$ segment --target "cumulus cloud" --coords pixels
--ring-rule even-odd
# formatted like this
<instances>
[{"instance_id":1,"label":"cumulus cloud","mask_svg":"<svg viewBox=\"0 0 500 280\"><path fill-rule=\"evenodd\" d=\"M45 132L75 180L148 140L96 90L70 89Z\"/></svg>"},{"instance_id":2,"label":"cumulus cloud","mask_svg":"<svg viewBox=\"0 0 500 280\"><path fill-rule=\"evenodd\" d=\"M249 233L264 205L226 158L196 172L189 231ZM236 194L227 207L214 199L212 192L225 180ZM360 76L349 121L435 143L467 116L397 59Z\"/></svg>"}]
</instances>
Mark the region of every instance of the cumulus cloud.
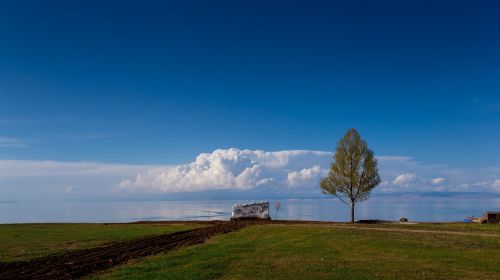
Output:
<instances>
[{"instance_id":1,"label":"cumulus cloud","mask_svg":"<svg viewBox=\"0 0 500 280\"><path fill-rule=\"evenodd\" d=\"M123 180L119 185L122 189L130 191L160 192L165 193L203 191L210 190L246 190L258 188L262 186L276 188L298 187L317 188L317 182L322 174L320 164L326 167L331 159L331 153L319 151L293 150L270 152L259 150L243 150L233 148L229 149L220 149L213 152L200 154L195 161L187 164L157 168L139 174L133 179Z\"/></svg>"},{"instance_id":2,"label":"cumulus cloud","mask_svg":"<svg viewBox=\"0 0 500 280\"><path fill-rule=\"evenodd\" d=\"M410 187L412 183L413 183L417 180L417 176L415 174L407 173L406 173L398 175L392 182L395 186L396 185L406 188Z\"/></svg>"},{"instance_id":3,"label":"cumulus cloud","mask_svg":"<svg viewBox=\"0 0 500 280\"><path fill-rule=\"evenodd\" d=\"M247 197L246 192L263 196L269 195L295 197L322 196L318 183L321 177L327 174L332 157L332 152L301 150L273 151L253 150L242 150L233 148L216 150L210 153L199 154L191 163L167 166L154 166L81 162L38 161L22 160L0 160L0 200L36 200L46 198L115 198L119 197L136 198L147 196L164 194L170 198L176 193L186 197L197 194L202 198L209 193L225 194L235 190L236 197ZM472 168L453 169L443 165L434 165L422 164L410 157L394 156L378 156L380 174L383 182L375 189L375 193L452 191L467 192L500 192L500 167Z\"/></svg>"},{"instance_id":4,"label":"cumulus cloud","mask_svg":"<svg viewBox=\"0 0 500 280\"><path fill-rule=\"evenodd\" d=\"M213 152L200 154L192 163L170 166L153 168L121 181L118 189L130 192L161 193L192 192L219 190L246 191L251 190L266 193L305 193L315 195L321 194L318 187L319 179L327 174L332 157L332 153L323 151L293 150L272 152L259 150L242 150L233 148L231 149L220 149ZM380 174L383 182L374 192L402 192L465 191L482 192L498 191L500 188L493 181L484 179L500 174L500 168L472 169L452 169L442 165L424 165L410 157L396 156L378 156ZM483 179L484 184L473 183Z\"/></svg>"},{"instance_id":5,"label":"cumulus cloud","mask_svg":"<svg viewBox=\"0 0 500 280\"><path fill-rule=\"evenodd\" d=\"M315 183L322 173L326 173L328 171L322 171L319 165L314 165L313 167L309 168L305 168L299 171L295 171L288 173L287 180L289 186L299 186L305 184L311 185Z\"/></svg>"}]
</instances>

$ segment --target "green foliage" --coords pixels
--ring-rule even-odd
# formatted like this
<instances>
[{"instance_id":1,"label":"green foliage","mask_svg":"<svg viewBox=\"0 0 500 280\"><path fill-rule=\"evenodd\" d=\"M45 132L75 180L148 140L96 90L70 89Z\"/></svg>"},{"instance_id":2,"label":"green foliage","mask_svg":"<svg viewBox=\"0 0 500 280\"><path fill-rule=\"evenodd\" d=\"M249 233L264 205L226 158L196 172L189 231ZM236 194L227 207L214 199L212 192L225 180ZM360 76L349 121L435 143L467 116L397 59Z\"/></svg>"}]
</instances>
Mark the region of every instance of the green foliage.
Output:
<instances>
[{"instance_id":1,"label":"green foliage","mask_svg":"<svg viewBox=\"0 0 500 280\"><path fill-rule=\"evenodd\" d=\"M347 132L338 142L333 160L327 177L321 179L320 183L320 187L323 193L335 195L345 204L350 203L352 207L351 221L354 221L354 205L358 202L368 199L370 193L380 182L380 178L378 174L377 160L375 159L373 151L369 149L366 143L355 129L351 128Z\"/></svg>"}]
</instances>

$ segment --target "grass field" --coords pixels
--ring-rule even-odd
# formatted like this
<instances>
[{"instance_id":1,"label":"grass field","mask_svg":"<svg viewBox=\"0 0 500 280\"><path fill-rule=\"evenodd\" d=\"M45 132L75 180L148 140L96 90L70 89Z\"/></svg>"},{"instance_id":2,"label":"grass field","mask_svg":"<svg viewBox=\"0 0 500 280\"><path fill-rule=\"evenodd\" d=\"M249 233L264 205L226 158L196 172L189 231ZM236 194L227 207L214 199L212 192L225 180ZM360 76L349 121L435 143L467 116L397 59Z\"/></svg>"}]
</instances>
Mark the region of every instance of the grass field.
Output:
<instances>
[{"instance_id":1,"label":"grass field","mask_svg":"<svg viewBox=\"0 0 500 280\"><path fill-rule=\"evenodd\" d=\"M250 226L228 234L217 236L205 243L138 260L89 277L91 279L500 279L500 236L481 236L477 234L500 234L500 225L436 224L398 225L298 224L268 224ZM0 243L2 261L20 259L60 252L70 249L84 248L110 241L115 241L164 232L170 232L191 228L197 225L171 225L137 224L105 225L93 224L53 225L0 225L0 239L8 241ZM470 235L459 235L447 234L442 231L462 232ZM411 230L422 230L435 232L411 232ZM389 229L392 231L382 231L377 229Z\"/></svg>"},{"instance_id":2,"label":"grass field","mask_svg":"<svg viewBox=\"0 0 500 280\"><path fill-rule=\"evenodd\" d=\"M245 228L240 231L216 237L209 243L182 249L158 256L154 256L133 264L116 268L111 271L92 277L96 279L500 279L500 237L461 236L433 233L384 232L359 229L342 229L321 225L262 225ZM469 231L481 231L496 232L498 227L493 225L482 226L470 225ZM443 226L425 225L420 228L442 230ZM460 225L457 230L462 230Z\"/></svg>"},{"instance_id":3,"label":"grass field","mask_svg":"<svg viewBox=\"0 0 500 280\"><path fill-rule=\"evenodd\" d=\"M195 228L195 224L183 225L166 225L144 224L34 224L12 224L10 225L0 225L0 262L23 260L66 252L66 251L96 246L104 243L136 238L147 235L166 233Z\"/></svg>"}]
</instances>

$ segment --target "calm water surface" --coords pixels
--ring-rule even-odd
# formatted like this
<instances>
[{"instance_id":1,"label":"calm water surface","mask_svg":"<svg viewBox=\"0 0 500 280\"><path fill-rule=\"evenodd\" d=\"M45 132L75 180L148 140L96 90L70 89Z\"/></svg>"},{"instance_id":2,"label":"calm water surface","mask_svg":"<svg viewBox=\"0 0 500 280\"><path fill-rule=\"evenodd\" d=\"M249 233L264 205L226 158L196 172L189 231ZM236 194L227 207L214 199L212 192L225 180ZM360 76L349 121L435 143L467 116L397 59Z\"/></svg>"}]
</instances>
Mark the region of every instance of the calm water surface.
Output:
<instances>
[{"instance_id":1,"label":"calm water surface","mask_svg":"<svg viewBox=\"0 0 500 280\"><path fill-rule=\"evenodd\" d=\"M61 202L0 202L0 223L64 222L129 222L143 220L225 220L230 218L232 205L238 202L250 202L248 201L222 200L224 201L83 201ZM409 197L372 197L369 201L359 204L356 209L356 219L375 219L394 220L405 217L413 221L461 221L467 216L479 216L486 211L500 211L500 198L463 198ZM280 200L281 208L278 213L278 219L336 221L347 221L349 217L349 207L334 199L303 199L299 200ZM270 200L272 218L276 217L274 200Z\"/></svg>"}]
</instances>

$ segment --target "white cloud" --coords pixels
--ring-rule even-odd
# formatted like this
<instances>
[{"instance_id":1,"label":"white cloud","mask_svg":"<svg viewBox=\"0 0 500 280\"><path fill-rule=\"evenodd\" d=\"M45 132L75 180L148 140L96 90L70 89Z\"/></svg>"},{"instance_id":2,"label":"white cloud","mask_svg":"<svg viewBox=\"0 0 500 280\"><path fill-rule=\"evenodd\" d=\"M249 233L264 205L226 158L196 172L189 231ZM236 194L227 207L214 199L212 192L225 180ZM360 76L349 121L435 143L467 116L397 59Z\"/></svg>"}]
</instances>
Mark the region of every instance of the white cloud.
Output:
<instances>
[{"instance_id":1,"label":"white cloud","mask_svg":"<svg viewBox=\"0 0 500 280\"><path fill-rule=\"evenodd\" d=\"M326 175L332 158L331 152L296 150L270 152L259 150L241 150L233 148L231 149L220 149L213 152L200 154L193 162L186 164L154 168L123 180L120 184L120 189L130 192L163 193L188 192L219 190L235 190L244 191L248 190L279 193L298 193L319 194L318 184L321 177ZM380 172L383 182L375 192L385 192L412 191L421 192L444 191L473 191L477 192L496 191L499 187L494 187L492 181L484 179L500 173L500 168L494 168L474 170L470 169L452 169L442 165L424 165L417 162L410 157L396 156L378 156ZM487 181L485 184L474 184L479 180Z\"/></svg>"},{"instance_id":2,"label":"white cloud","mask_svg":"<svg viewBox=\"0 0 500 280\"><path fill-rule=\"evenodd\" d=\"M326 170L322 172L320 166L318 165L314 165L313 167L309 168L305 168L299 171L295 171L288 173L287 177L287 181L289 186L298 186L306 184L312 185L316 183L318 183L317 182L321 176L319 175L324 175L328 172Z\"/></svg>"},{"instance_id":3,"label":"white cloud","mask_svg":"<svg viewBox=\"0 0 500 280\"><path fill-rule=\"evenodd\" d=\"M125 178L133 175L154 168L151 166L144 166L81 162L40 161L28 160L0 160L0 200L27 200L56 199L65 198L68 194L77 195L82 198L88 197L95 198L112 197L116 196L112 189L119 182Z\"/></svg>"},{"instance_id":4,"label":"white cloud","mask_svg":"<svg viewBox=\"0 0 500 280\"><path fill-rule=\"evenodd\" d=\"M0 160L0 179L7 178L21 178L40 177L69 177L73 176L78 177L91 176L97 176L101 175L106 176L121 176L129 174L136 171L150 168L153 166L143 166L119 164L112 164L88 162L67 162L43 160L44 161L30 160Z\"/></svg>"},{"instance_id":5,"label":"white cloud","mask_svg":"<svg viewBox=\"0 0 500 280\"><path fill-rule=\"evenodd\" d=\"M445 178L439 177L437 178L435 178L431 180L432 184L437 185L444 183L446 180Z\"/></svg>"},{"instance_id":6,"label":"white cloud","mask_svg":"<svg viewBox=\"0 0 500 280\"><path fill-rule=\"evenodd\" d=\"M400 186L404 188L408 188L417 180L417 176L414 174L409 173L405 173L399 175L394 179L392 183L395 185Z\"/></svg>"},{"instance_id":7,"label":"white cloud","mask_svg":"<svg viewBox=\"0 0 500 280\"><path fill-rule=\"evenodd\" d=\"M216 190L247 190L262 187L285 188L291 186L295 187L316 188L320 177L320 164L326 167L331 158L331 153L318 151L296 150L269 152L258 150L241 150L232 148L230 149L220 149L213 152L200 154L195 161L188 164L156 168L139 174L133 179L126 179L120 183L120 187L125 190L131 191L160 192L165 193Z\"/></svg>"},{"instance_id":8,"label":"white cloud","mask_svg":"<svg viewBox=\"0 0 500 280\"><path fill-rule=\"evenodd\" d=\"M84 162L37 161L29 160L0 160L0 200L35 200L47 198L105 198L127 197L135 198L142 195L149 195L181 193L188 195L219 190L221 194L230 191L249 191L255 194L271 194L280 195L285 194L296 197L307 196L322 196L318 184L321 177L326 175L332 158L331 152L302 150L277 151L273 152L258 150L242 150L233 148L216 150L211 153L201 153L191 163L168 166L151 166ZM480 192L500 192L500 167L454 169L441 165L428 165L422 164L409 157L391 156L378 156L380 174L383 181L374 191L386 193L397 192L467 191Z\"/></svg>"}]
</instances>

